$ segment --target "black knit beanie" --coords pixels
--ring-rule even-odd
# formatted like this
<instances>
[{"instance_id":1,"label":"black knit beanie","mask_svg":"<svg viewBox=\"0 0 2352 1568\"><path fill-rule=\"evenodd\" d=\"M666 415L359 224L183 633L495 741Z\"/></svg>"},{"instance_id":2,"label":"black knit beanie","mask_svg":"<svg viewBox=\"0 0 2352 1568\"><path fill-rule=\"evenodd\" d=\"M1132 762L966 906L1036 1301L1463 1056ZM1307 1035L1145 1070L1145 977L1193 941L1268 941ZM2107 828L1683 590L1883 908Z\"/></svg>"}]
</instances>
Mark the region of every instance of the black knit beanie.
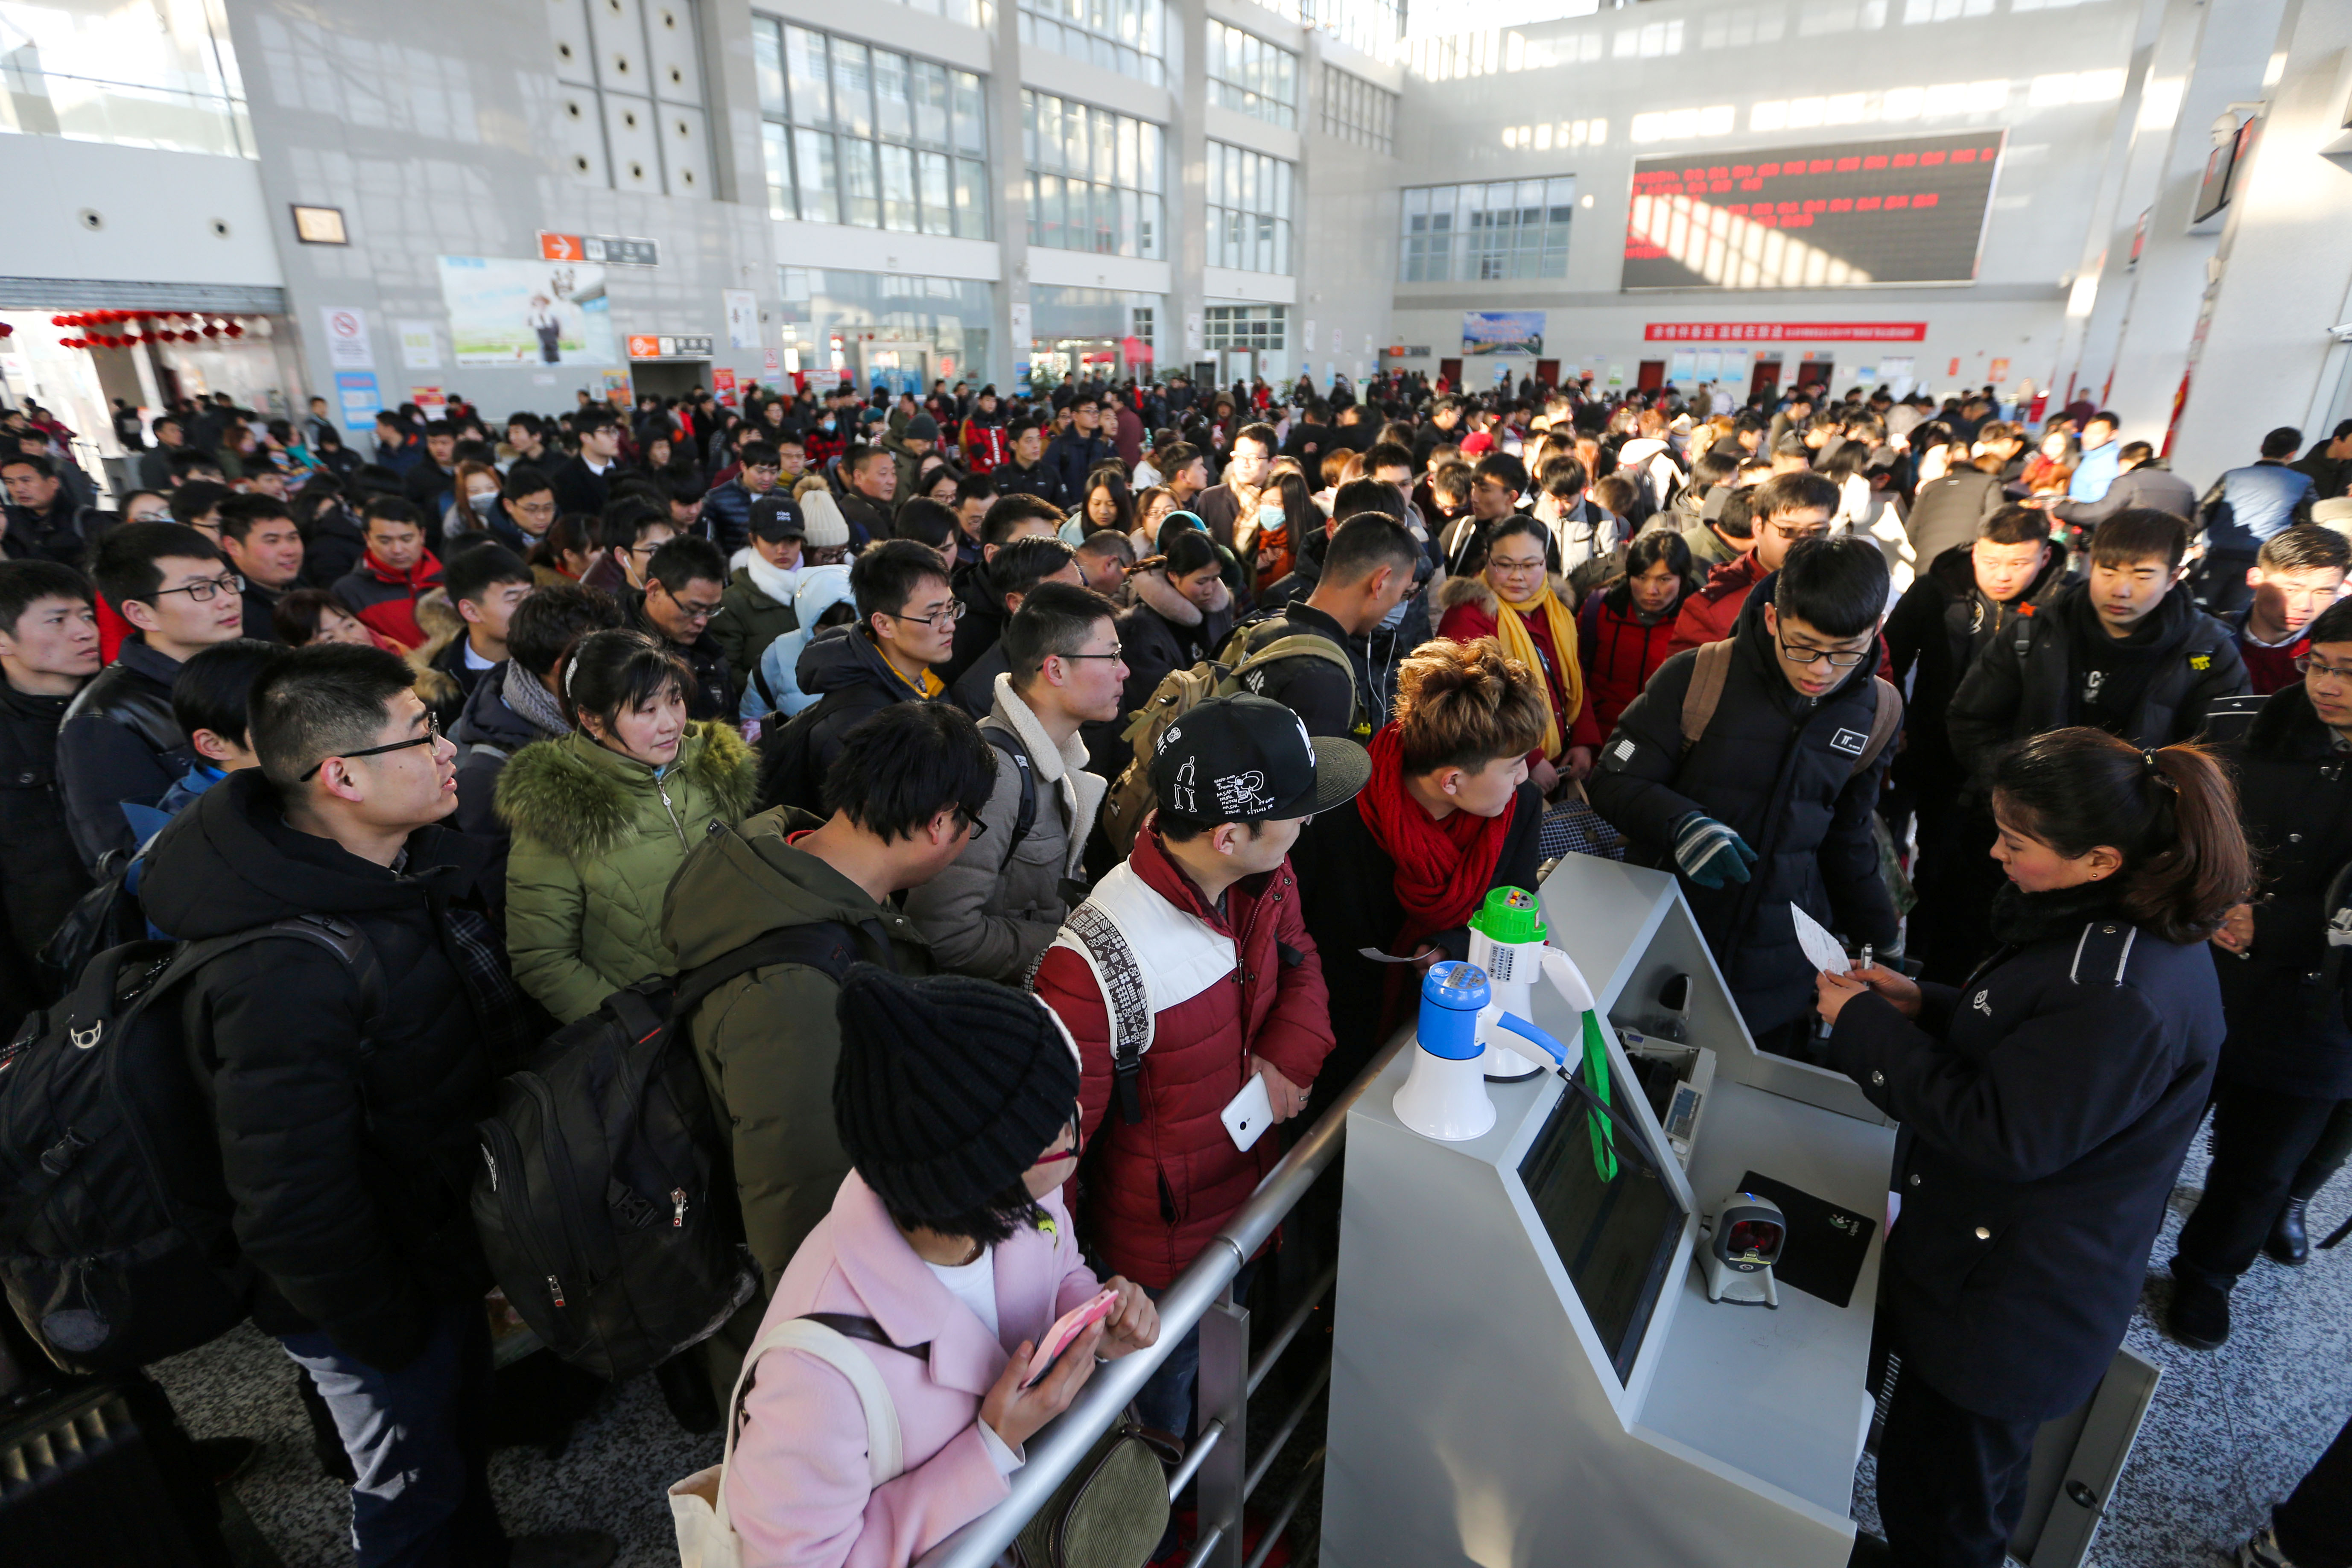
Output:
<instances>
[{"instance_id":1,"label":"black knit beanie","mask_svg":"<svg viewBox=\"0 0 2352 1568\"><path fill-rule=\"evenodd\" d=\"M842 1044L833 1093L838 1135L856 1172L892 1210L911 1219L944 1223L988 1207L1031 1167L1073 1115L1079 1089L1079 1067L1066 1034L1037 997L1000 984L956 974L908 979L875 964L858 963L844 978L835 1005Z\"/></svg>"}]
</instances>

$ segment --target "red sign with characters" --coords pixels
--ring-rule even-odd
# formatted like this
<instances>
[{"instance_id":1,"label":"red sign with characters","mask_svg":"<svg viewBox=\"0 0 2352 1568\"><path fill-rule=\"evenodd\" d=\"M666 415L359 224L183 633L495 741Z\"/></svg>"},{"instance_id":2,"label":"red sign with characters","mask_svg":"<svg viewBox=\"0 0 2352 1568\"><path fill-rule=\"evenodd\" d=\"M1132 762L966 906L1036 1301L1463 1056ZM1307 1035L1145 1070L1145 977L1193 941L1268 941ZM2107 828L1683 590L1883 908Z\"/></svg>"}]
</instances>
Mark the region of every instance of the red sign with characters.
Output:
<instances>
[{"instance_id":1,"label":"red sign with characters","mask_svg":"<svg viewBox=\"0 0 2352 1568\"><path fill-rule=\"evenodd\" d=\"M1924 342L1926 322L1653 322L1645 325L1644 341L1710 342Z\"/></svg>"}]
</instances>

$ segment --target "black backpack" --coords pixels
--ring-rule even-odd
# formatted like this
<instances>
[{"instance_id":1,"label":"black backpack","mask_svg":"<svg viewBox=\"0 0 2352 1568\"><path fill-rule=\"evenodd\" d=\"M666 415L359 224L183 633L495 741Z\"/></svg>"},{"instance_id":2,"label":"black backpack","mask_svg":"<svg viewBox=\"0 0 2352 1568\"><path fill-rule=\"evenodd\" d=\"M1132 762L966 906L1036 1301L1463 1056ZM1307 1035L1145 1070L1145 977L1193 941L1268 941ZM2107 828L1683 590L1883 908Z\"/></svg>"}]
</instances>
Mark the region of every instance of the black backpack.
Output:
<instances>
[{"instance_id":1,"label":"black backpack","mask_svg":"<svg viewBox=\"0 0 2352 1568\"><path fill-rule=\"evenodd\" d=\"M504 1080L496 1115L477 1124L483 1167L473 1184L472 1212L494 1276L522 1321L563 1360L615 1382L656 1365L715 1331L758 1289L759 1277L745 1250L726 1142L684 1028L703 999L721 984L764 965L805 963L838 979L857 957L855 936L837 923L775 931L678 978L652 978L610 994L597 1011L554 1033L530 1068Z\"/></svg>"},{"instance_id":2,"label":"black backpack","mask_svg":"<svg viewBox=\"0 0 2352 1568\"><path fill-rule=\"evenodd\" d=\"M211 959L259 940L291 937L324 945L354 973L369 1021L382 1014L385 983L373 950L358 928L325 916L302 916L202 942L136 942L97 954L66 998L29 1016L0 1058L0 1281L23 1324L60 1367L81 1373L122 1372L210 1342L246 1317L251 1273L235 1245L210 1098L188 1047L178 992Z\"/></svg>"}]
</instances>

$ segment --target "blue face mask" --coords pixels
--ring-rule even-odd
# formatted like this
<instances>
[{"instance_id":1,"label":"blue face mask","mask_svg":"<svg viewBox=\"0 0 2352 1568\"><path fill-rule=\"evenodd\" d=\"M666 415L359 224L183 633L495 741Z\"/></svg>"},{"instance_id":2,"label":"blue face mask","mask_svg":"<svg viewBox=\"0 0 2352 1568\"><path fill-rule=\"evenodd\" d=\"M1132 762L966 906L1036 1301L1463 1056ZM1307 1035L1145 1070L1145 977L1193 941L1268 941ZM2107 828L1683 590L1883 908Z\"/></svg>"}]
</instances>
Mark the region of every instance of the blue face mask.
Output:
<instances>
[{"instance_id":1,"label":"blue face mask","mask_svg":"<svg viewBox=\"0 0 2352 1568\"><path fill-rule=\"evenodd\" d=\"M1400 626L1411 603L1410 599L1401 601L1383 616L1379 625L1382 629L1393 629Z\"/></svg>"},{"instance_id":2,"label":"blue face mask","mask_svg":"<svg viewBox=\"0 0 2352 1568\"><path fill-rule=\"evenodd\" d=\"M1262 531L1272 534L1281 534L1286 531L1286 516L1285 509L1280 506L1261 506L1256 514L1256 521Z\"/></svg>"}]
</instances>

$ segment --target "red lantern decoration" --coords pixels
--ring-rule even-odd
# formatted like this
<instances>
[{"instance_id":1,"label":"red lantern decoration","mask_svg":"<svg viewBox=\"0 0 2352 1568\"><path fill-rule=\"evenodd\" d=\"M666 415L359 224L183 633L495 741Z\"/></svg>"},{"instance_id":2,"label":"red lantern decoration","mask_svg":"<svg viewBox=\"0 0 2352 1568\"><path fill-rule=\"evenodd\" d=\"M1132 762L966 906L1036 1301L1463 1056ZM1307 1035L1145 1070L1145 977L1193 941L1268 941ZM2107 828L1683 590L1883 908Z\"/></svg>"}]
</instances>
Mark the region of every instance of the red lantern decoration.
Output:
<instances>
[{"instance_id":1,"label":"red lantern decoration","mask_svg":"<svg viewBox=\"0 0 2352 1568\"><path fill-rule=\"evenodd\" d=\"M242 325L232 321L225 330L227 335L232 338L240 338L244 335L245 330Z\"/></svg>"}]
</instances>

